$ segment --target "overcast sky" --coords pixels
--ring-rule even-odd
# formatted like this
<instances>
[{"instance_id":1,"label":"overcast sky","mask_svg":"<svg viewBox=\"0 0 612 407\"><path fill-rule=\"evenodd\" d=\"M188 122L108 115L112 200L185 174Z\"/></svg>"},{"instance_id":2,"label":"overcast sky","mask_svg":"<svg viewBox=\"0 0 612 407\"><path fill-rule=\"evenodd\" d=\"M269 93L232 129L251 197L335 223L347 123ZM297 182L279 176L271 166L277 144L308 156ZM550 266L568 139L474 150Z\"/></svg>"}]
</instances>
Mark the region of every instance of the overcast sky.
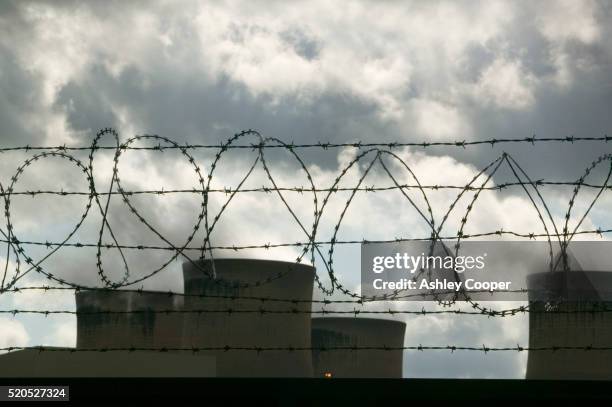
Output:
<instances>
[{"instance_id":1,"label":"overcast sky","mask_svg":"<svg viewBox=\"0 0 612 407\"><path fill-rule=\"evenodd\" d=\"M602 136L611 132L612 7L605 2L571 0L554 2L514 1L400 2L198 2L132 1L54 2L0 1L0 142L3 147L30 145L89 146L98 128L115 127L124 141L137 134L158 134L182 143L220 143L242 129L257 129L262 135L296 143L337 142L419 142L531 137ZM396 150L424 183L462 185L507 150L534 179L576 181L593 160L609 151L604 143L580 143L410 149ZM427 317L407 318L406 344L515 346L528 343L526 317L500 320L477 317ZM212 243L233 244L298 241L306 238L276 196L242 194L223 216ZM357 197L341 226L341 238L426 236L430 232L398 192ZM427 377L524 377L524 354L405 353L405 375ZM82 197L14 197L11 216L20 239L60 241L72 230L86 203ZM192 166L177 153L128 153L122 159L120 167L124 187L166 189L198 187ZM470 232L500 229L538 232L542 229L526 195L519 188L502 193L484 193L468 225ZM0 345L74 344L75 324L73 318L6 317L0 317ZM156 226L176 244L184 242L197 217L198 197L184 195L135 198L144 215L160 220ZM29 166L16 189L87 190L86 181L74 167L57 159ZM45 263L46 271L83 283L96 283L95 251L62 249ZM358 152L350 148L300 152L318 187L327 187ZM160 244L160 240L143 227L119 201L111 203L111 221L124 244ZM235 187L257 155L251 151L227 153L219 167L214 185ZM32 293L0 298L3 308L74 307L72 296ZM289 153L272 155L269 163L280 186L308 186L307 179ZM354 249L339 249L335 262L339 275L355 290L360 281ZM348 195L334 195L322 223L320 240L328 240ZM564 217L571 189L548 189L547 200L557 222ZM180 262L173 262L150 286L181 290ZM33 153L2 154L0 181L6 188L19 163ZM169 258L138 253L132 255L136 275L144 275ZM306 226L312 223L312 195L287 197ZM428 197L439 221L457 192L437 191ZM101 152L96 158L96 181L108 186L113 155ZM73 240L96 242L99 220L94 210ZM608 216L600 203L585 220L583 228L610 227ZM265 253L253 251L240 254L294 260L297 251L284 249ZM122 275L121 265L112 254L106 256L105 268L114 279ZM393 185L379 167L364 182L368 185ZM354 186L366 167L366 162L347 173L342 185ZM260 166L246 184L256 187L270 184ZM210 154L198 151L196 158L206 172L210 170ZM512 180L508 168L502 168L492 181L497 184ZM466 209L452 214L448 226L452 234ZM405 183L415 181L395 162L396 177ZM588 191L576 205L578 215L588 206ZM420 309L423 304L405 303L391 307ZM22 282L45 282L34 273ZM226 197L211 198L211 205L218 208ZM45 249L31 249L35 259L45 254Z\"/></svg>"}]
</instances>

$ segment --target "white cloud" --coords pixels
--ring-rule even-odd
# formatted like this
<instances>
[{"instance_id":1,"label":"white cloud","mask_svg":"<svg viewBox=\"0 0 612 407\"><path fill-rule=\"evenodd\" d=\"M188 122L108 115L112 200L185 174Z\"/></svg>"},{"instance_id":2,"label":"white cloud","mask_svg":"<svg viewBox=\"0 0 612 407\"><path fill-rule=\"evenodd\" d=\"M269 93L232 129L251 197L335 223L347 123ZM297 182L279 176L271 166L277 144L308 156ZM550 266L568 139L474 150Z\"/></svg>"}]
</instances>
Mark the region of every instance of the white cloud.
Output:
<instances>
[{"instance_id":1,"label":"white cloud","mask_svg":"<svg viewBox=\"0 0 612 407\"><path fill-rule=\"evenodd\" d=\"M541 32L549 39L555 42L562 42L570 40L577 40L587 44L592 43L600 39L601 30L596 19L597 7L597 3L592 0L583 1L563 0L555 3L555 7L545 7L544 9L545 4L540 4L540 8L537 18Z\"/></svg>"},{"instance_id":2,"label":"white cloud","mask_svg":"<svg viewBox=\"0 0 612 407\"><path fill-rule=\"evenodd\" d=\"M404 113L403 101L415 74L419 77L423 92L441 92L438 74L452 77L455 67L451 64L472 44L483 44L501 34L504 27L512 18L512 12L506 4L488 2L473 10L464 10L455 3L443 2L436 5L410 4L400 7L390 4L367 4L355 2L348 6L333 6L323 3L312 4L296 13L296 7L285 8L278 3L271 7L255 8L232 2L229 7L203 7L197 18L197 29L201 43L202 59L212 74L220 72L245 85L255 94L266 93L278 96L293 94L312 96L327 92L348 93L367 102L378 104L382 119L400 120ZM303 39L314 44L316 51L310 58L299 55L295 48L284 40L284 33L292 30L302 32ZM271 13L284 15L282 19L272 19ZM436 25L444 26L444 30L431 30Z\"/></svg>"},{"instance_id":3,"label":"white cloud","mask_svg":"<svg viewBox=\"0 0 612 407\"><path fill-rule=\"evenodd\" d=\"M15 319L4 317L0 317L0 347L4 348L6 347L23 346L27 346L29 339L28 333L22 322Z\"/></svg>"},{"instance_id":4,"label":"white cloud","mask_svg":"<svg viewBox=\"0 0 612 407\"><path fill-rule=\"evenodd\" d=\"M457 107L453 105L440 103L432 100L414 99L411 103L411 111L416 129L422 135L424 140L433 140L437 141L454 140L470 139L472 135L472 130L468 120ZM410 120L406 120L407 124L410 125Z\"/></svg>"},{"instance_id":5,"label":"white cloud","mask_svg":"<svg viewBox=\"0 0 612 407\"><path fill-rule=\"evenodd\" d=\"M51 290L47 291L33 290L24 290L17 293L3 294L11 297L14 308L18 309L47 311L58 310L70 310L75 308L74 292L67 290ZM25 285L39 286L49 285L37 278L33 278L26 284L22 281L16 286L20 287Z\"/></svg>"},{"instance_id":6,"label":"white cloud","mask_svg":"<svg viewBox=\"0 0 612 407\"><path fill-rule=\"evenodd\" d=\"M551 62L555 67L556 71L553 79L554 83L563 88L570 86L574 82L576 70L591 70L595 62L573 54L570 48L575 43L581 43L585 45L592 45L601 41L602 29L597 19L598 9L597 3L591 0L581 1L564 0L555 3L555 7L548 7L544 8L542 3L536 10L536 16L537 27L549 42L549 50Z\"/></svg>"},{"instance_id":7,"label":"white cloud","mask_svg":"<svg viewBox=\"0 0 612 407\"><path fill-rule=\"evenodd\" d=\"M309 107L326 95L347 97L375 107L380 121L404 124L411 120L414 110L425 110L440 122L447 122L445 128L431 128L423 134L441 138L457 127L469 131L471 116L466 114L466 100L477 106L492 106L503 109L528 109L538 102L535 87L541 78L550 78L550 73L542 73L520 60L530 44L515 36L518 24L537 27L547 41L548 54L541 64L553 64L556 72L546 86L566 86L572 82L574 65L590 66L593 62L573 61L565 47L571 39L592 45L601 38L601 27L596 18L597 8L594 2L564 2L554 7L533 4L534 19L518 22L522 15L512 2L494 1L470 4L441 1L433 3L371 3L355 2L345 5L317 2L300 5L282 3L234 2L208 4L188 3L178 10L161 1L149 10L129 6L107 12L109 18L99 19L96 11L86 7L55 7L51 4L32 4L22 7L22 16L29 29L18 32L22 45L14 50L22 66L37 74L42 84L40 103L45 108L30 117L34 129L43 129L50 139L68 141L78 135L67 124L61 111L49 111L59 92L68 82L85 83L92 68L103 66L116 80L131 67L142 73L135 85L145 90L157 84L155 78L161 66L169 69L178 77L188 75L205 82L217 82L226 78L246 88L249 93L274 107L290 96ZM480 71L477 82L463 75L466 63L482 63L468 53L476 47L495 57ZM134 129L133 107L110 103L126 130Z\"/></svg>"},{"instance_id":8,"label":"white cloud","mask_svg":"<svg viewBox=\"0 0 612 407\"><path fill-rule=\"evenodd\" d=\"M535 103L534 88L537 82L532 74L524 70L519 61L508 61L501 59L496 59L492 64L483 71L475 88L474 97L481 102L488 103L500 108L513 109L525 109L530 107Z\"/></svg>"},{"instance_id":9,"label":"white cloud","mask_svg":"<svg viewBox=\"0 0 612 407\"><path fill-rule=\"evenodd\" d=\"M51 327L52 332L44 337L43 342L46 346L75 347L76 345L76 323L75 319L70 321L64 321L56 323Z\"/></svg>"}]
</instances>

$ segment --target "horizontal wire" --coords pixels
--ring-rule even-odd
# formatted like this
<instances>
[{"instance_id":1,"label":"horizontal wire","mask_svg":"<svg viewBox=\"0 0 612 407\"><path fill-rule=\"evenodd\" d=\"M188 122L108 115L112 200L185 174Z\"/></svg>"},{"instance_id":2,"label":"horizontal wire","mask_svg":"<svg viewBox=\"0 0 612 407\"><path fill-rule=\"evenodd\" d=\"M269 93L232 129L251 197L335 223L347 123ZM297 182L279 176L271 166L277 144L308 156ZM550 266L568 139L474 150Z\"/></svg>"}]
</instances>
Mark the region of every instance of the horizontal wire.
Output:
<instances>
[{"instance_id":1,"label":"horizontal wire","mask_svg":"<svg viewBox=\"0 0 612 407\"><path fill-rule=\"evenodd\" d=\"M232 250L234 251L252 249L266 249L288 247L302 247L310 245L321 246L327 245L358 244L374 244L408 242L417 242L447 240L467 239L505 235L531 239L550 237L563 237L564 233L549 233L517 232L500 229L495 231L479 233L468 233L452 236L439 236L435 238L430 237L417 237L413 238L399 237L392 239L333 240L325 241L307 241L291 243L270 243L251 245L213 246L206 246L206 249L221 250ZM96 248L115 249L150 250L160 250L173 251L177 248L173 246L139 245L119 245L108 243L100 243L102 244L79 242L71 243L32 241L22 241L15 238L9 241L5 239L0 239L0 243L10 243L24 245L44 246L49 248L56 247ZM574 232L575 235L597 235L601 237L605 234L612 233L612 229L598 229L578 231ZM185 251L200 251L205 247L201 246L188 246L181 249Z\"/></svg>"},{"instance_id":2,"label":"horizontal wire","mask_svg":"<svg viewBox=\"0 0 612 407\"><path fill-rule=\"evenodd\" d=\"M405 142L371 143L363 142L335 143L329 142L307 143L251 144L246 145L202 144L177 144L169 146L164 145L150 146L121 146L121 150L154 150L158 151L178 149L259 149L263 148L270 149L280 148L285 149L320 148L324 149L349 147L360 148L384 148L419 147L423 148L444 146L451 147L463 147L485 145L495 146L499 144L518 143L525 143L534 145L536 143L568 143L592 141L607 142L612 140L612 136L584 137L569 136L563 137L545 137L541 138L534 135L532 137L516 138L493 138L472 141L460 140L441 142ZM82 151L101 150L116 150L118 146L68 146L64 145L56 146L27 146L8 147L0 148L0 153L14 151ZM246 134L259 134L253 130L247 130L235 136ZM144 134L136 137L145 138L156 137L161 138L161 136Z\"/></svg>"},{"instance_id":3,"label":"horizontal wire","mask_svg":"<svg viewBox=\"0 0 612 407\"><path fill-rule=\"evenodd\" d=\"M346 187L326 188L288 187L231 188L233 187L226 187L207 189L176 189L130 190L92 193L84 191L78 191L28 190L22 191L0 192L0 196L18 195L33 196L39 195L78 196L97 196L120 195L124 194L129 196L138 195L196 194L200 195L204 193L221 193L225 194L263 192L261 193L286 192L306 193L319 192L351 192L355 191L368 192L390 191L400 189L421 189L440 190L451 189L471 191L497 191L516 186L531 186L531 183L523 182L509 182L487 187L485 186L477 187L466 185L445 185L441 184L431 185L402 184L383 187L372 186L352 188ZM612 189L612 185L601 185L582 182L537 180L533 183L539 186L579 186L598 189Z\"/></svg>"},{"instance_id":4,"label":"horizontal wire","mask_svg":"<svg viewBox=\"0 0 612 407\"><path fill-rule=\"evenodd\" d=\"M333 310L327 309L309 310L294 308L280 310L260 308L256 309L240 309L230 308L208 309L165 309L155 310L151 309L133 310L27 310L20 309L8 310L0 310L0 314L9 314L15 316L19 314L60 315L128 315L136 314L140 315L159 314L262 314L299 314L322 315L352 315L356 317L362 314L367 315L371 314L378 315L441 315L445 314L456 315L469 315L495 317L514 316L527 313L542 314L591 314L612 312L612 308L604 303L596 303L593 309L531 309L526 307L511 310L507 312L480 310L475 311L457 310L428 310L424 309L418 310L360 310L356 309L350 310Z\"/></svg>"},{"instance_id":5,"label":"horizontal wire","mask_svg":"<svg viewBox=\"0 0 612 407\"><path fill-rule=\"evenodd\" d=\"M41 346L16 346L0 348L0 351L11 352L25 350L32 350L40 352L65 352L69 353L78 352L112 352L116 351L129 352L145 351L150 352L189 352L193 353L211 351L252 351L260 353L271 351L285 351L289 352L300 351L317 351L321 352L332 351L423 351L437 350L456 351L501 352L514 351L521 352L526 351L530 352L549 351L555 352L560 351L612 351L612 346L560 346L524 347L519 345L512 347L464 346L447 345L443 346L426 346L422 345L408 346L354 346L350 345L342 346L309 347L285 346L268 347L250 346L226 346L194 347L107 347L85 348L64 348Z\"/></svg>"}]
</instances>

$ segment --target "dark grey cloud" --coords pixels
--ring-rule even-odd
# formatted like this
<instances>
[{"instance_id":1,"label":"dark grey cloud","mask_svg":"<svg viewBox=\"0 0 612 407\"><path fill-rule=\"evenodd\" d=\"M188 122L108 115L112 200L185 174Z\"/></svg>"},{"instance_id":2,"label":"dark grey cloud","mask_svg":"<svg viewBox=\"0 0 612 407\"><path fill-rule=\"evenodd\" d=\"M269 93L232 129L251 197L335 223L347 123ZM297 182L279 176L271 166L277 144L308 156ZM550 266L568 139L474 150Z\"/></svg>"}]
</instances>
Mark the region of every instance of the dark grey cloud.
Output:
<instances>
[{"instance_id":1,"label":"dark grey cloud","mask_svg":"<svg viewBox=\"0 0 612 407\"><path fill-rule=\"evenodd\" d=\"M36 85L40 80L40 75L27 71L14 60L12 51L0 45L0 54L4 56L2 66L0 70L0 121L2 128L2 139L6 144L15 145L26 144L39 140L40 134L29 129L29 118L38 114L38 101L41 93Z\"/></svg>"},{"instance_id":2,"label":"dark grey cloud","mask_svg":"<svg viewBox=\"0 0 612 407\"><path fill-rule=\"evenodd\" d=\"M87 44L92 57L77 75L60 84L50 108L65 112L69 131L94 130L100 127L121 125L115 116L120 108L127 112L130 122L138 131L159 133L184 141L203 140L217 142L244 128L256 128L266 135L299 142L328 141L420 141L429 138L428 131L416 125L412 113L404 111L405 120L381 119L381 106L375 97L361 96L330 81L305 100L302 90L266 85L254 96L251 82L221 67L207 75L207 65L216 63L199 49L215 48L217 44L202 43L197 34L202 22L195 23L187 12L174 11L147 15L156 19L150 34L167 33L172 43L166 47L154 44L159 40L151 35L145 41L142 63L129 63L117 74L109 71L109 63L122 57L121 50L114 55L94 41ZM411 65L411 79L405 92L389 96L406 110L415 99L430 100L456 110L461 118L469 124L467 134L460 128L444 137L450 140L539 136L590 136L607 134L611 120L606 110L612 94L609 77L610 52L600 39L586 44L579 35L555 42L543 34L538 15L554 14L552 10L506 6L515 14L510 22L503 22L497 32L483 36L484 42L467 37L460 61L445 60L443 34L433 36L434 42L414 45L414 41L431 39L415 28L415 39L401 36L411 29L391 25L384 30L375 26L370 35L375 49L370 57L397 56ZM356 45L349 40L337 39L314 30L328 27L305 20L302 27L273 20L266 27L264 15L251 21L242 14L229 24L225 35L217 38L239 46L225 57L228 64L250 64L240 59L232 60L232 52L240 53L253 44L245 41L261 33L270 41L279 40L279 50L289 49L305 61L326 64L323 53L328 48L343 46L356 54L355 61L368 61L368 49L351 49ZM486 70L499 58L520 62L523 75L531 75L541 82L532 86L533 104L521 109L501 108L476 96L471 98L453 96L448 88L476 85ZM541 149L534 154L545 159L527 161L530 171L552 169L560 176L571 176L600 149L597 144L584 143L568 148ZM96 2L77 8L88 16L80 20L95 19L105 33L100 37L110 42L119 40L116 30L129 30L125 23L139 24L138 16L145 13L134 3L116 3L113 8ZM10 97L11 105L3 109L5 116L11 107L25 110L19 100L40 91L42 73L26 73L16 60L13 50L5 49L5 85L18 97ZM33 26L45 24L43 20L24 20L28 8L23 5L5 6L4 32L15 35L14 48L36 35ZM526 149L505 146L495 149L431 149L431 154L450 155L480 166L503 149L518 154ZM597 3L592 20L602 38L606 38L610 6ZM568 86L557 86L552 79L560 69L555 63L555 53L563 53L571 79ZM414 14L428 16L431 11L425 4L410 5ZM479 11L474 4L464 3L456 8L467 15ZM58 13L68 13L74 3L53 4ZM26 136L11 124L2 134ZM316 69L304 86L318 87ZM432 61L423 60L421 55L431 52L443 54ZM252 70L270 59L263 48L263 61L252 63ZM406 42L406 49L383 46L384 40L398 46ZM73 32L86 34L87 27L75 25ZM14 21L26 27L18 36ZM9 125L16 120L14 114L2 122ZM272 83L285 81L279 78L267 78ZM559 160L567 164L561 169L555 165ZM48 3L27 3L44 8ZM80 133L80 139L89 137L91 133ZM350 80L351 70L343 73ZM448 65L431 64L445 61Z\"/></svg>"}]
</instances>

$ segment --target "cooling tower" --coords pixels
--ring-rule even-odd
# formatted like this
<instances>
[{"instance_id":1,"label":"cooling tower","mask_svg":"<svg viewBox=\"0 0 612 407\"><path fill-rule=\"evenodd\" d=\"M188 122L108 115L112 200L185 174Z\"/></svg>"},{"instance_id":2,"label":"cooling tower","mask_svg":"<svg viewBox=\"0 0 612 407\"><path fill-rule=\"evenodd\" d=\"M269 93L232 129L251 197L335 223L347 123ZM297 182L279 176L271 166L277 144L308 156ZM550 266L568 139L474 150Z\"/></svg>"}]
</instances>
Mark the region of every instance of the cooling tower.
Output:
<instances>
[{"instance_id":1,"label":"cooling tower","mask_svg":"<svg viewBox=\"0 0 612 407\"><path fill-rule=\"evenodd\" d=\"M612 285L612 272L578 271L568 272L557 272L539 273L529 276L528 281L530 304L529 327L529 348L535 348L559 346L564 347L574 346L579 347L612 347L612 312L590 312L605 305L608 309L612 308L610 289ZM529 351L526 379L578 379L593 380L612 379L612 352L592 350L565 350L549 351ZM549 298L565 298L562 302L548 301ZM594 305L595 300L599 306Z\"/></svg>"},{"instance_id":2,"label":"cooling tower","mask_svg":"<svg viewBox=\"0 0 612 407\"><path fill-rule=\"evenodd\" d=\"M312 308L309 302L294 303L290 301L265 301L242 298L233 299L229 297L251 297L292 300L297 299L311 300L315 271L313 267L301 264L275 261L244 259L214 259L216 281L202 270L211 271L211 261L184 262L185 310L206 310L219 312L186 313L184 347L204 347L291 348L310 348L311 315L307 312ZM258 352L254 350L202 351L202 354L217 356L217 375L221 377L312 377L311 351L285 350ZM247 287L239 287L240 283L261 282ZM297 309L297 313L286 312ZM272 311L267 313L259 310Z\"/></svg>"},{"instance_id":3,"label":"cooling tower","mask_svg":"<svg viewBox=\"0 0 612 407\"><path fill-rule=\"evenodd\" d=\"M367 318L312 318L312 348L349 347L383 347L400 348L404 346L405 323L397 321ZM315 377L384 378L402 378L403 350L318 350L314 349L312 354Z\"/></svg>"},{"instance_id":4,"label":"cooling tower","mask_svg":"<svg viewBox=\"0 0 612 407\"><path fill-rule=\"evenodd\" d=\"M170 296L166 293L142 291L143 292L115 290L111 291L92 290L76 292L77 318L77 348L83 349L136 347L149 348L179 348L182 341L181 337L183 329L183 313L164 313L158 311L181 310L183 298L179 296Z\"/></svg>"}]
</instances>

